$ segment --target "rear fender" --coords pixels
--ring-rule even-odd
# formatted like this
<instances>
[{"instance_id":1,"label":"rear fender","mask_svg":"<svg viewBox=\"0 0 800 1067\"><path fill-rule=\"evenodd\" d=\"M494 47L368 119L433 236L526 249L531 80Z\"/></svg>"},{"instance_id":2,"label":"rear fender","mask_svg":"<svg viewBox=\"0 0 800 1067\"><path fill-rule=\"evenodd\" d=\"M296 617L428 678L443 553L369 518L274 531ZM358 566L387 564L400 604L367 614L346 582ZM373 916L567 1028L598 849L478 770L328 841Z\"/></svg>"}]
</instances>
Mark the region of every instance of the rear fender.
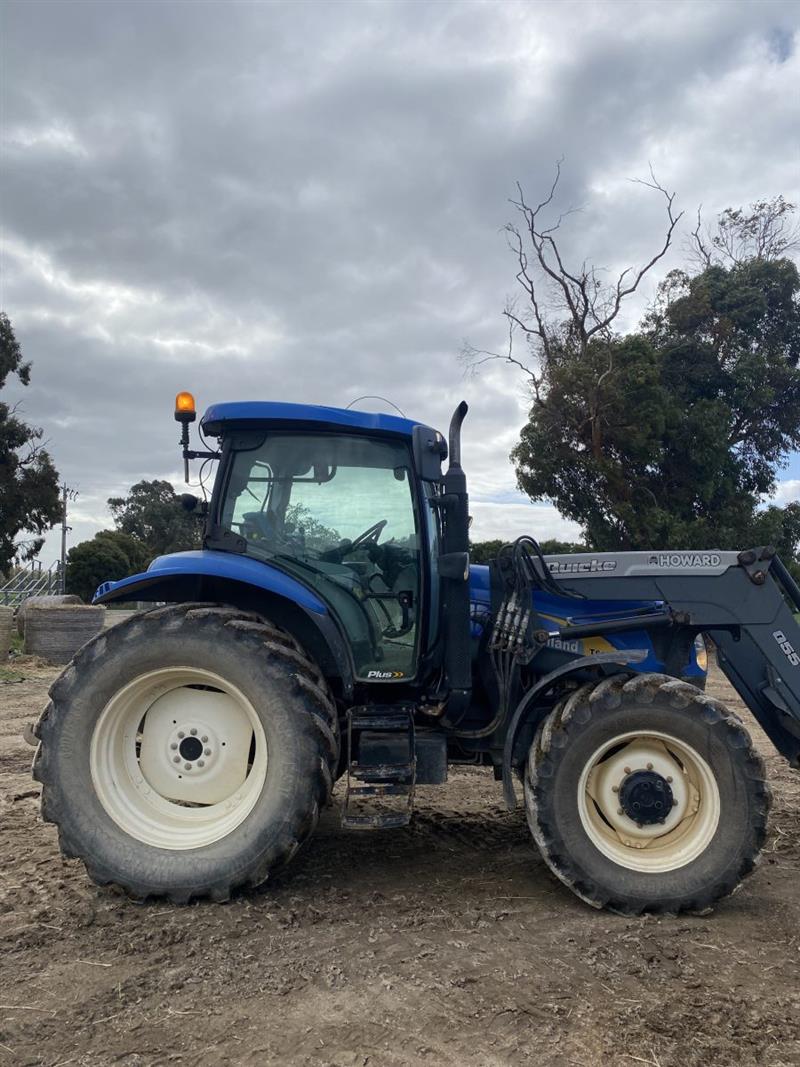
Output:
<instances>
[{"instance_id":1,"label":"rear fender","mask_svg":"<svg viewBox=\"0 0 800 1067\"><path fill-rule=\"evenodd\" d=\"M308 651L328 679L338 681L344 699L352 697L354 673L349 647L325 602L301 582L268 564L227 553L205 550L157 557L147 571L115 582L106 582L99 587L93 600L95 604L113 604L134 601L180 603L198 601L228 604L263 615L292 634Z\"/></svg>"}]
</instances>

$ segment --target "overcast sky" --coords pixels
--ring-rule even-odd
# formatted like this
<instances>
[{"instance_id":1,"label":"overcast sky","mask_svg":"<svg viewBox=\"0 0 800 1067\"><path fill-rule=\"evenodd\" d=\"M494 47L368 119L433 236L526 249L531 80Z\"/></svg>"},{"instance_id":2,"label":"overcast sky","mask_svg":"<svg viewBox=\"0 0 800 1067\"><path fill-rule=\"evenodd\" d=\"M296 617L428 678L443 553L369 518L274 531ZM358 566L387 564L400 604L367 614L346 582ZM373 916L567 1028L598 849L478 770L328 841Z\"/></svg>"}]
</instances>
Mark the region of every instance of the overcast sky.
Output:
<instances>
[{"instance_id":1,"label":"overcast sky","mask_svg":"<svg viewBox=\"0 0 800 1067\"><path fill-rule=\"evenodd\" d=\"M508 455L527 413L524 380L502 368L466 381L456 358L463 338L489 348L503 343L502 307L514 286L514 268L502 234L517 179L532 197L549 185L555 160L564 156L560 206L581 205L565 239L570 256L612 269L645 261L662 234L661 204L627 179L646 175L649 162L691 216L701 201L707 214L778 194L798 198L798 2L771 2L402 2L318 3L6 2L2 10L2 304L33 367L32 385L23 394L26 417L44 427L59 471L81 493L72 515L72 544L111 524L104 501L142 477L180 479L173 394L190 388L202 408L213 401L258 398L344 405L364 393L385 395L409 416L445 429L452 409L463 396L471 405L463 442L477 539L531 532L541 538L577 532L547 504L532 505L517 493ZM780 475L779 500L800 496L800 456ZM680 237L663 270L684 260ZM58 539L52 536L42 557L55 559Z\"/></svg>"}]
</instances>

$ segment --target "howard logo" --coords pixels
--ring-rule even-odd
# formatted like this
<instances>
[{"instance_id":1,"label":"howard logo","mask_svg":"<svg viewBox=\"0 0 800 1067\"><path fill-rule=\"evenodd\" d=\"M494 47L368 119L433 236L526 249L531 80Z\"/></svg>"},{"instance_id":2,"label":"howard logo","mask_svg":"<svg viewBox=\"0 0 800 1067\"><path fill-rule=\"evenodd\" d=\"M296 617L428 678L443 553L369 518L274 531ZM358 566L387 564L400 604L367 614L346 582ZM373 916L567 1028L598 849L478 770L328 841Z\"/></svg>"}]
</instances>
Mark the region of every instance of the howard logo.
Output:
<instances>
[{"instance_id":1,"label":"howard logo","mask_svg":"<svg viewBox=\"0 0 800 1067\"><path fill-rule=\"evenodd\" d=\"M398 671L389 671L385 672L376 670L370 670L367 675L367 679L380 680L394 680L404 678L404 672Z\"/></svg>"},{"instance_id":2,"label":"howard logo","mask_svg":"<svg viewBox=\"0 0 800 1067\"><path fill-rule=\"evenodd\" d=\"M664 567L684 567L688 568L717 566L722 562L719 553L660 553L649 556L648 564Z\"/></svg>"}]
</instances>

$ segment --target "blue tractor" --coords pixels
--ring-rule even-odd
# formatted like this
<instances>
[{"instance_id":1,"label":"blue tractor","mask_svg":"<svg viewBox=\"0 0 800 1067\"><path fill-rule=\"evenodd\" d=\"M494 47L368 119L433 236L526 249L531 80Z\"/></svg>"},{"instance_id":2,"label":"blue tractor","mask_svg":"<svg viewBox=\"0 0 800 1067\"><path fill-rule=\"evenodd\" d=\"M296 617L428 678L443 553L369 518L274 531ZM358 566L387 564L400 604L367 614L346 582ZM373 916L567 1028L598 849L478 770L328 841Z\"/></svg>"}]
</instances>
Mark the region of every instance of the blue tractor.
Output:
<instances>
[{"instance_id":1,"label":"blue tractor","mask_svg":"<svg viewBox=\"0 0 800 1067\"><path fill-rule=\"evenodd\" d=\"M200 421L206 451L190 450L191 394L179 394L176 406L187 473L190 458L218 463L211 500L183 499L204 521L203 549L159 557L144 573L100 586L95 603L154 602L84 646L55 683L38 725L34 776L42 785L42 815L57 825L63 853L81 859L97 884L118 886L134 898L226 900L235 889L261 884L307 841L341 776L341 821L353 829L401 827L411 819L415 785L443 784L452 763L491 767L508 807L517 806L520 786L532 836L553 873L587 903L620 913L702 911L733 890L754 867L765 836L770 796L763 764L739 718L705 692L705 635L712 636L720 665L779 751L796 767L800 758L800 589L772 550L543 555L535 540L524 536L503 548L489 566L470 566L468 500L459 439L467 405L458 405L448 439L430 427L391 415L273 402L215 403Z\"/></svg>"}]
</instances>

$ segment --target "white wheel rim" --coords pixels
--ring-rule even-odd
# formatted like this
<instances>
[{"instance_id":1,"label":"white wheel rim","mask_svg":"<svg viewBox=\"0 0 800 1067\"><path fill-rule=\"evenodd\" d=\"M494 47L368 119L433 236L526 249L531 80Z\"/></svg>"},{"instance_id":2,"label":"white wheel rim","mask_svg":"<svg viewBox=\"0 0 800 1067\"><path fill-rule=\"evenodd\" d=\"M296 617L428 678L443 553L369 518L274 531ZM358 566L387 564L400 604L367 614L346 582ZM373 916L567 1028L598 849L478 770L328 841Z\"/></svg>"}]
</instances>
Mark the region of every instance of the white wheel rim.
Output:
<instances>
[{"instance_id":1,"label":"white wheel rim","mask_svg":"<svg viewBox=\"0 0 800 1067\"><path fill-rule=\"evenodd\" d=\"M93 733L90 751L91 778L99 801L112 820L130 836L148 845L173 851L206 847L230 834L250 814L266 782L267 748L265 733L252 704L239 689L210 671L192 667L173 667L149 672L138 677L117 692L101 712Z\"/></svg>"},{"instance_id":2,"label":"white wheel rim","mask_svg":"<svg viewBox=\"0 0 800 1067\"><path fill-rule=\"evenodd\" d=\"M696 860L709 845L718 827L720 816L720 797L717 782L706 760L691 746L664 732L631 732L617 736L597 749L586 765L578 786L579 813L584 830L601 853L625 868L646 873L664 873L676 870ZM629 774L647 770L654 772L668 783L673 799L663 823L639 824L620 807L620 790Z\"/></svg>"}]
</instances>

